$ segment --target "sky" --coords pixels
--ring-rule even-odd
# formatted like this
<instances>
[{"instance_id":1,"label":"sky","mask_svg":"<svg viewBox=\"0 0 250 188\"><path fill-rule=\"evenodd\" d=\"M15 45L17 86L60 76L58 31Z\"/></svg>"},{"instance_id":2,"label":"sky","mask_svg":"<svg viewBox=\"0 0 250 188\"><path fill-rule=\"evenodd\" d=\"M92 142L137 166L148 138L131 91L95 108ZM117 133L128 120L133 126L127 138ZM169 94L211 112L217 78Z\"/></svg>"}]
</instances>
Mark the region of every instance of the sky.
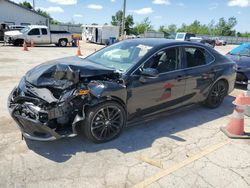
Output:
<instances>
[{"instance_id":1,"label":"sky","mask_svg":"<svg viewBox=\"0 0 250 188\"><path fill-rule=\"evenodd\" d=\"M198 20L203 24L207 24L212 20L218 21L219 18L223 17L228 18L234 16L238 19L238 23L235 29L241 32L250 31L250 0L127 0L126 15L130 14L133 15L135 23L140 22L146 17L149 17L154 28L158 29L160 25L164 25L175 24L180 27L182 23L191 24L194 20ZM112 14L113 16L117 11L122 9L123 4L123 0L35 0L35 4L36 8L40 8L47 11L55 19L62 22L74 21L76 23L88 24L95 23L99 24L110 23ZM24 0L12 0L18 3ZM27 1L32 3L32 0L25 0Z\"/></svg>"}]
</instances>

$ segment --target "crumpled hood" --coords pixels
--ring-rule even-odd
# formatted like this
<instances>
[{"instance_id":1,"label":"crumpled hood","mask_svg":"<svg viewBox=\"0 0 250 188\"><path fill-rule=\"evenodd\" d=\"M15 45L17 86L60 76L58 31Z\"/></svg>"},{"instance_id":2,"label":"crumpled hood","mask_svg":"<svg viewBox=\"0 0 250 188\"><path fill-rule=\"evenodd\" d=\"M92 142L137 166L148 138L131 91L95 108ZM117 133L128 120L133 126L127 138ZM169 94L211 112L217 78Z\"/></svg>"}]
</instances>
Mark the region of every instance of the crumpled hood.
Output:
<instances>
[{"instance_id":1,"label":"crumpled hood","mask_svg":"<svg viewBox=\"0 0 250 188\"><path fill-rule=\"evenodd\" d=\"M64 89L69 87L79 82L79 79L115 73L115 70L91 62L85 59L80 58L75 56L71 57L65 58L50 61L37 66L26 73L25 78L26 81L37 87L52 87L60 89Z\"/></svg>"},{"instance_id":2,"label":"crumpled hood","mask_svg":"<svg viewBox=\"0 0 250 188\"><path fill-rule=\"evenodd\" d=\"M22 33L20 31L16 30L12 31L7 31L3 34L10 36L15 36L22 35Z\"/></svg>"}]
</instances>

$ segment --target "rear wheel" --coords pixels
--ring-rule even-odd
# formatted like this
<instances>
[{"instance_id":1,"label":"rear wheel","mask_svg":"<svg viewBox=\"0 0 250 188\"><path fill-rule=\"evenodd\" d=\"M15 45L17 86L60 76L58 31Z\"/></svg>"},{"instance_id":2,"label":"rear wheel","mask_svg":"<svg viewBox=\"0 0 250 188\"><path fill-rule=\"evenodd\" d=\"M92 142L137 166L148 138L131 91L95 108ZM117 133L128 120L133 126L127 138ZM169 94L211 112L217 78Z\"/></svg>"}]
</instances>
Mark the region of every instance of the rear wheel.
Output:
<instances>
[{"instance_id":1,"label":"rear wheel","mask_svg":"<svg viewBox=\"0 0 250 188\"><path fill-rule=\"evenodd\" d=\"M86 118L83 124L82 129L87 138L93 142L98 143L103 143L111 140L117 137L121 134L122 130L126 123L126 114L124 108L119 104L115 102L108 102L102 103L94 107L89 109L86 114Z\"/></svg>"},{"instance_id":2,"label":"rear wheel","mask_svg":"<svg viewBox=\"0 0 250 188\"><path fill-rule=\"evenodd\" d=\"M65 39L60 39L59 42L59 46L64 47L68 46L67 45L67 40Z\"/></svg>"},{"instance_id":3,"label":"rear wheel","mask_svg":"<svg viewBox=\"0 0 250 188\"><path fill-rule=\"evenodd\" d=\"M220 106L228 92L228 86L226 82L222 80L221 80L217 82L216 82L212 88L211 89L207 98L205 102L205 106L209 107L210 108L216 108Z\"/></svg>"}]
</instances>

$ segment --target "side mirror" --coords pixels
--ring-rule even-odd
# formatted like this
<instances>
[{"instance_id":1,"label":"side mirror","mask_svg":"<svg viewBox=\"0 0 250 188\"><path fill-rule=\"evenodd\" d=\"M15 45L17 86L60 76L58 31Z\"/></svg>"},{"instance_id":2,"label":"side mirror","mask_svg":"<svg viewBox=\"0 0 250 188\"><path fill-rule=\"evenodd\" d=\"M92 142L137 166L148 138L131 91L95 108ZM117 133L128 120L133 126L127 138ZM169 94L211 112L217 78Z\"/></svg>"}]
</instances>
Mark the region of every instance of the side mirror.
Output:
<instances>
[{"instance_id":1,"label":"side mirror","mask_svg":"<svg viewBox=\"0 0 250 188\"><path fill-rule=\"evenodd\" d=\"M149 77L153 78L158 77L159 73L157 69L151 68L147 68L145 69L144 69L141 71L141 75L145 77Z\"/></svg>"}]
</instances>

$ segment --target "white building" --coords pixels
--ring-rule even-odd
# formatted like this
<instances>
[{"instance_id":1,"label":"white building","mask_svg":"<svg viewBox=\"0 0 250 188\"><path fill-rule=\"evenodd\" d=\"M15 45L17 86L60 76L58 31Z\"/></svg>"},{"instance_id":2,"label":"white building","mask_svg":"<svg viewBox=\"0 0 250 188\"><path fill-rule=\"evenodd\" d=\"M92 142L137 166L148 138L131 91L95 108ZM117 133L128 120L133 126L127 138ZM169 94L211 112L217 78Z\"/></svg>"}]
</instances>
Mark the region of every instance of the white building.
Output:
<instances>
[{"instance_id":1,"label":"white building","mask_svg":"<svg viewBox=\"0 0 250 188\"><path fill-rule=\"evenodd\" d=\"M0 0L0 24L3 23L5 23L9 25L49 25L49 19L46 17L34 11L23 7L16 3L9 0Z\"/></svg>"}]
</instances>

